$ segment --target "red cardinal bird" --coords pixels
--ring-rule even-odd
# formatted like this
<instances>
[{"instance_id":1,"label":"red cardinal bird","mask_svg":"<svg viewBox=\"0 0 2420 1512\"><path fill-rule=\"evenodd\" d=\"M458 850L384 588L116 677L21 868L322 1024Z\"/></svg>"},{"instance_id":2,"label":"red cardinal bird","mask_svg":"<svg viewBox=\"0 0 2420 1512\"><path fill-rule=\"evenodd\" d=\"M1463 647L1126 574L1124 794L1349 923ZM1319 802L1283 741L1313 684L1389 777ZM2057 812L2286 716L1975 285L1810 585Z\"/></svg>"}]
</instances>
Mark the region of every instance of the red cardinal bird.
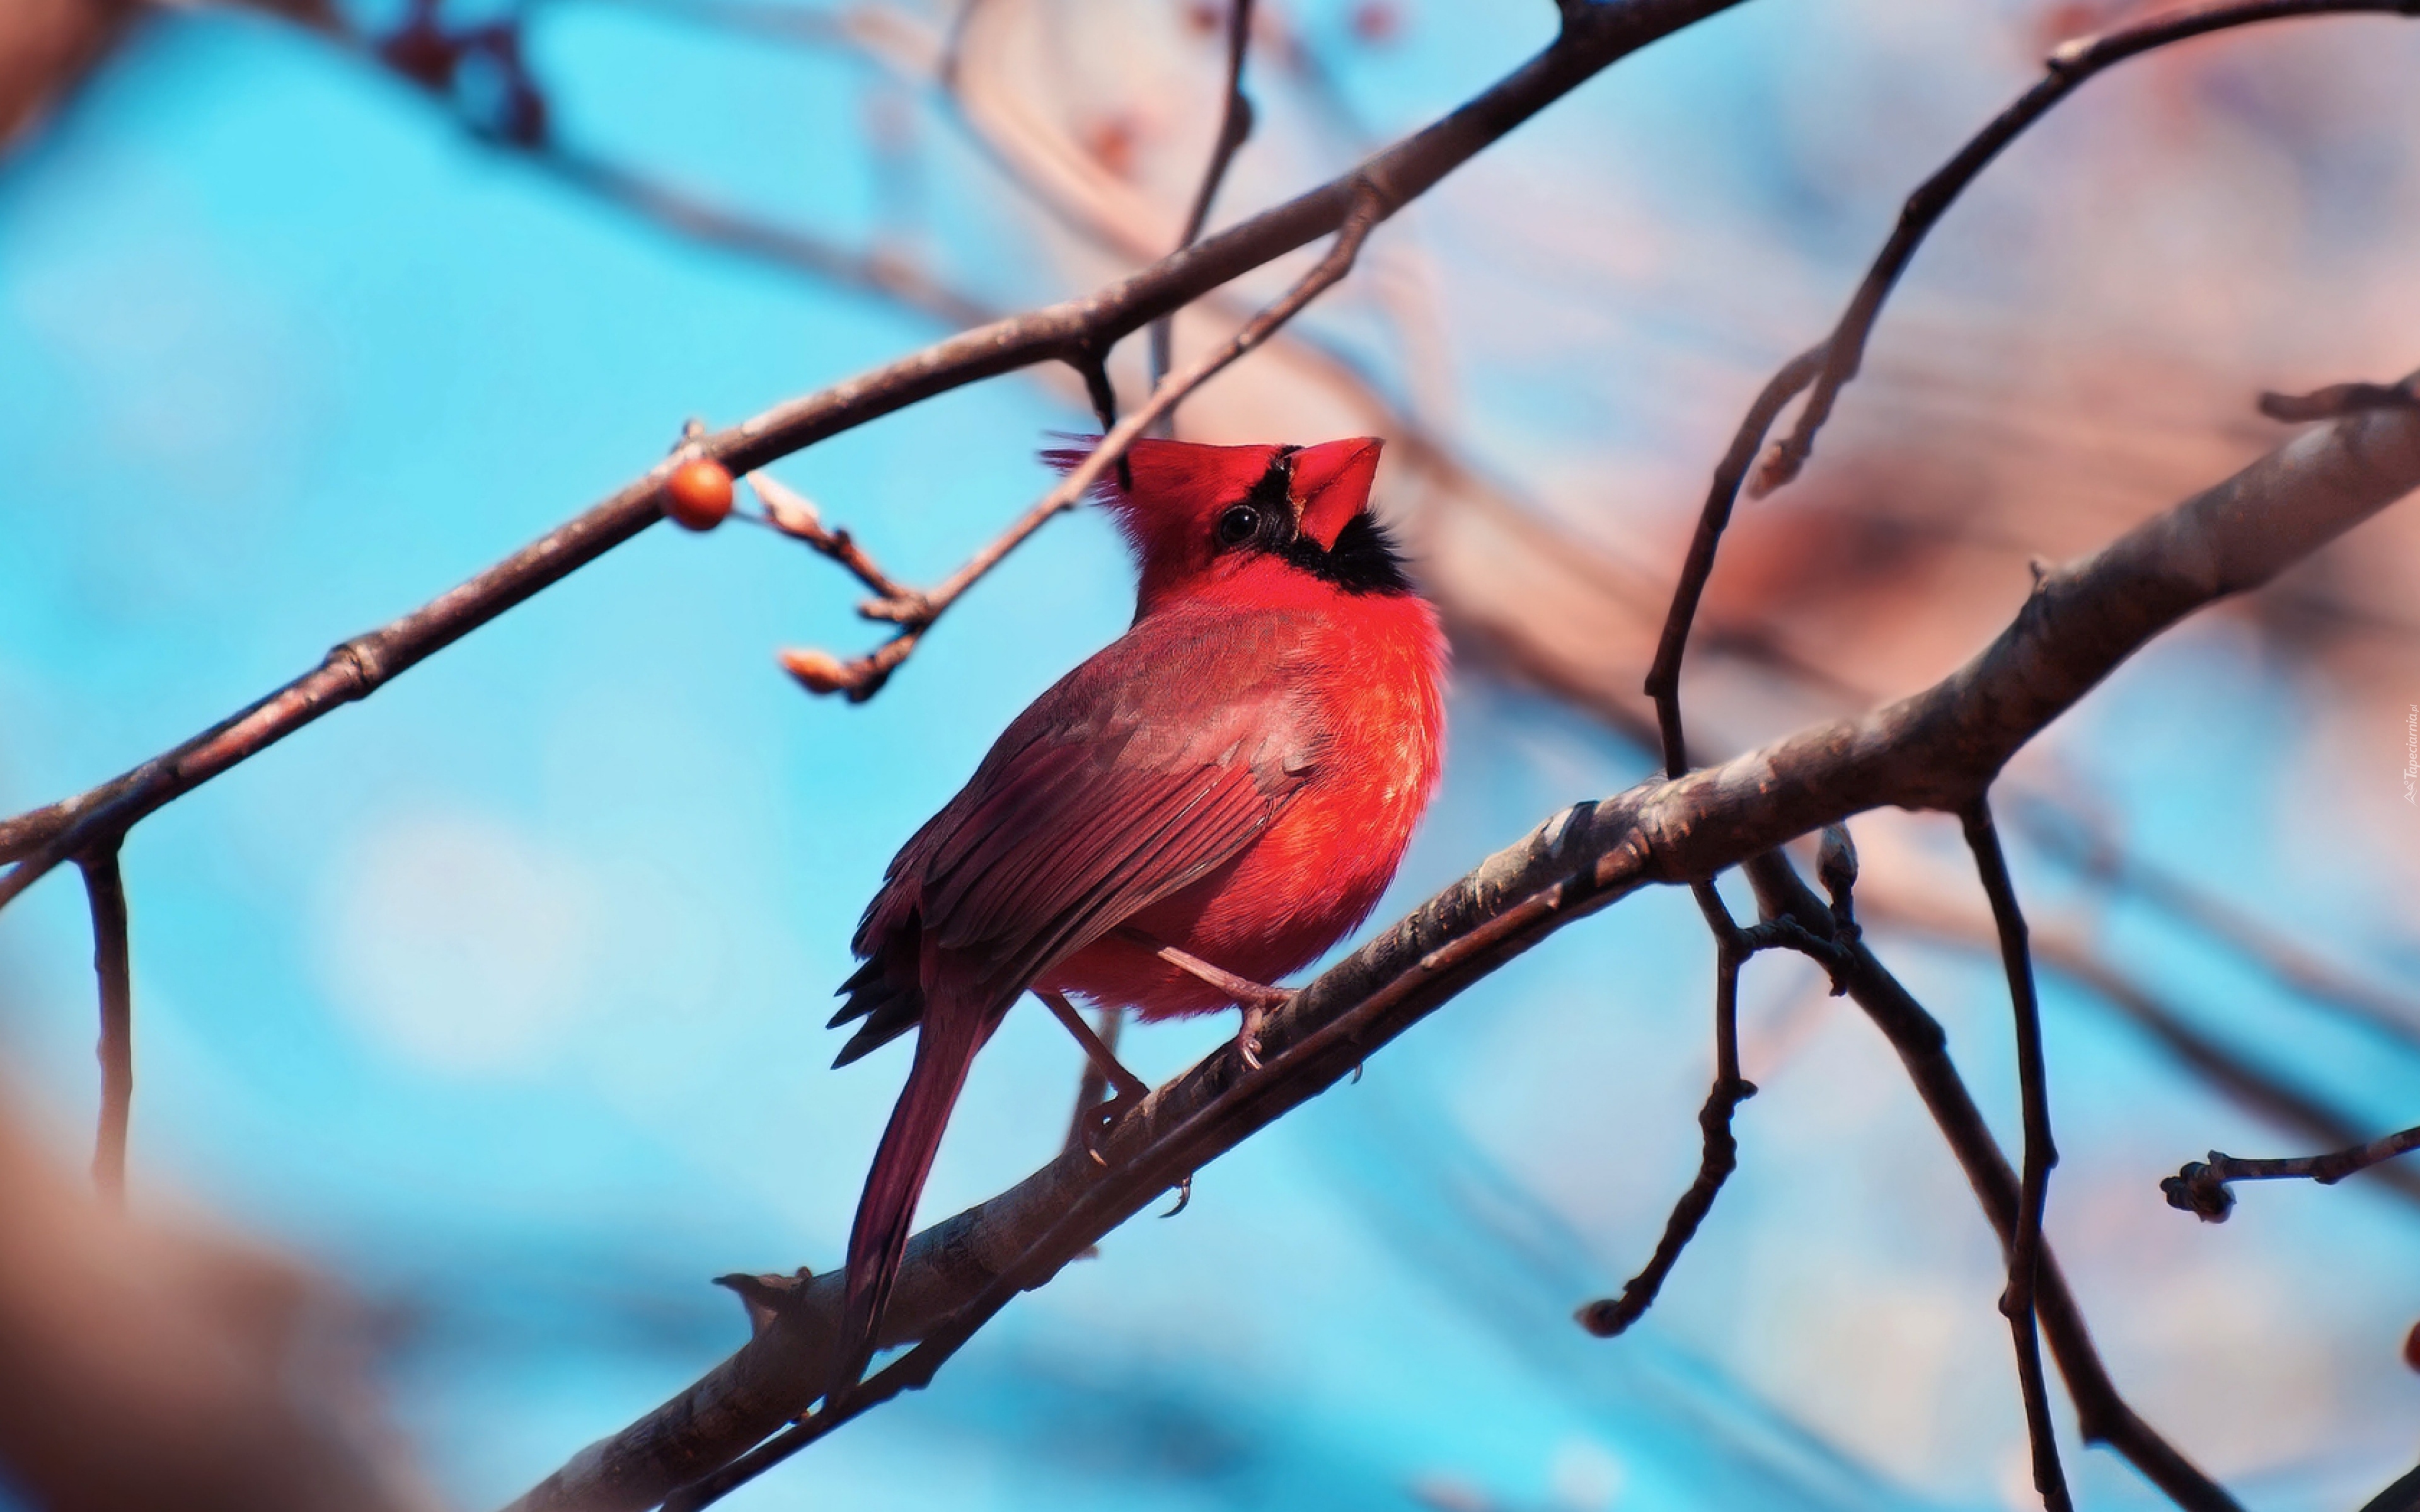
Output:
<instances>
[{"instance_id":1,"label":"red cardinal bird","mask_svg":"<svg viewBox=\"0 0 2420 1512\"><path fill-rule=\"evenodd\" d=\"M1152 1019L1242 1007L1241 1048L1252 1065L1261 1013L1287 995L1262 985L1301 968L1366 918L1393 874L1439 774L1446 647L1432 609L1413 592L1385 530L1365 511L1381 442L1356 438L1306 448L1136 441L1125 480L1102 491L1141 562L1136 620L1122 637L1050 687L1006 729L966 786L895 856L852 942L864 964L847 980L833 1026L864 1019L835 1062L842 1066L921 1025L909 1077L879 1145L849 1240L844 1337L856 1349L850 1381L867 1363L944 1127L975 1056L1023 992L1033 989L1111 1074L1122 1103L1144 1090L1096 1041L1064 998L1071 993ZM1048 459L1070 468L1083 454L1060 452Z\"/></svg>"}]
</instances>

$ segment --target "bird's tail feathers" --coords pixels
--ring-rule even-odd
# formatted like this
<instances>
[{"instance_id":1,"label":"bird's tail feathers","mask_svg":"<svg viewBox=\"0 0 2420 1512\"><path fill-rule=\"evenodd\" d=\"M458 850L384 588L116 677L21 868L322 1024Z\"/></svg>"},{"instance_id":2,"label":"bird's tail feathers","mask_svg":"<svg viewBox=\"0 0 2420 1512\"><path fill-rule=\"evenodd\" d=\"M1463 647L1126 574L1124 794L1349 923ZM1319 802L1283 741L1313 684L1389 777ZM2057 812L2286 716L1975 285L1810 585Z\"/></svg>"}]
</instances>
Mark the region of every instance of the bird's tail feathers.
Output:
<instances>
[{"instance_id":1,"label":"bird's tail feathers","mask_svg":"<svg viewBox=\"0 0 2420 1512\"><path fill-rule=\"evenodd\" d=\"M878 1145L855 1219L848 1247L842 1341L850 1351L842 1381L853 1384L876 1350L878 1331L910 1237L915 1211L951 1114L974 1058L1000 1016L973 1001L951 1001L945 991L928 1007L919 1028L914 1057L906 1086Z\"/></svg>"}]
</instances>

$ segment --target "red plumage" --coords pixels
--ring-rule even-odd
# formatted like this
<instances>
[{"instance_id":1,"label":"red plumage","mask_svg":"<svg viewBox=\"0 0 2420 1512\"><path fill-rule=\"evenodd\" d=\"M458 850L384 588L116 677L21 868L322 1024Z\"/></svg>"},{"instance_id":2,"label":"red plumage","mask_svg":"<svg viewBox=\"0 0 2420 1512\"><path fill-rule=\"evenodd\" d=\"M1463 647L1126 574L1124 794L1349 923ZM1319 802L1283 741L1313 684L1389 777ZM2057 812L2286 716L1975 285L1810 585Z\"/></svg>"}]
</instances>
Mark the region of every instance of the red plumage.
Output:
<instances>
[{"instance_id":1,"label":"red plumage","mask_svg":"<svg viewBox=\"0 0 2420 1512\"><path fill-rule=\"evenodd\" d=\"M1137 441L1128 456L1131 483L1104 492L1141 563L1136 617L1128 632L1050 687L1007 728L966 787L899 852L852 943L864 964L849 980L834 1025L864 1019L838 1060L842 1065L921 1025L909 1078L879 1146L850 1238L844 1335L866 1363L944 1126L974 1056L1026 989L1064 992L1155 1019L1237 1006L1235 998L1117 931L1123 925L1249 981L1268 982L1303 967L1366 918L1393 874L1439 773L1445 648L1433 610L1410 589L1383 531L1365 511L1380 442L1359 438L1307 448ZM1083 454L1050 454L1063 467Z\"/></svg>"}]
</instances>

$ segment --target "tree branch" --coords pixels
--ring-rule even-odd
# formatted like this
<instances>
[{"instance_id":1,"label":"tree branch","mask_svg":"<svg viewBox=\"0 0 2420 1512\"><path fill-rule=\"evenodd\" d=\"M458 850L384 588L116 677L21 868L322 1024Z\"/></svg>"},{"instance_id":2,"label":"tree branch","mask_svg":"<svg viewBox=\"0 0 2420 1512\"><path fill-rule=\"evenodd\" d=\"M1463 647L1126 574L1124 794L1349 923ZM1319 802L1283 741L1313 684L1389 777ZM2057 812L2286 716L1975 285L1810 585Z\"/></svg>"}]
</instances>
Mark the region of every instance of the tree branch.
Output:
<instances>
[{"instance_id":1,"label":"tree branch","mask_svg":"<svg viewBox=\"0 0 2420 1512\"><path fill-rule=\"evenodd\" d=\"M2304 1087L2297 1086L2198 1026L2184 1012L2115 967L2069 932L2044 929L2031 937L2033 954L2045 969L2074 981L2143 1030L2185 1068L2230 1100L2263 1119L2324 1144L2357 1144L2365 1132L2350 1113ZM1868 909L1887 928L1924 934L1960 948L1988 952L1997 949L1997 934L1989 922L1956 917L1926 901L1869 895ZM2408 1203L2420 1203L2420 1172L2388 1166L2375 1178Z\"/></svg>"},{"instance_id":2,"label":"tree branch","mask_svg":"<svg viewBox=\"0 0 2420 1512\"><path fill-rule=\"evenodd\" d=\"M921 1338L977 1301L1036 1283L1177 1180L1353 1071L1371 1052L1546 934L1650 882L1699 882L1861 810L1885 805L1958 810L1983 789L2004 760L2144 642L2194 609L2263 581L2420 484L2420 411L2381 409L2315 429L2075 564L2048 573L2003 635L1942 684L1861 717L1828 722L1719 765L1563 810L1317 978L1264 1026L1264 1072L1248 1076L1232 1043L1156 1091L1102 1141L1107 1168L1069 1152L1002 1195L927 1229L910 1243L883 1334L885 1344ZM654 1413L580 1455L514 1504L521 1512L647 1508L746 1452L824 1394L833 1368L842 1278L837 1273L812 1280L737 1353ZM2071 1299L2045 1259L2039 1304L2045 1332L2084 1411L2086 1439L2113 1443L2191 1508L2233 1507L2107 1391ZM2004 1234L2014 1235L2017 1193L2001 1194L1991 1170L2007 1171L1931 1027L1932 1060L1910 1065ZM1922 1051L1923 1028L1901 1026L1910 1046Z\"/></svg>"},{"instance_id":3,"label":"tree branch","mask_svg":"<svg viewBox=\"0 0 2420 1512\"><path fill-rule=\"evenodd\" d=\"M2420 15L2415 0L2239 0L2235 3L2199 7L2060 45L2046 61L2044 77L1979 132L1905 201L1897 225L1830 335L1790 362L1767 384L1744 419L1716 471L1676 587L1645 689L1656 708L1668 775L1680 774L1684 749L1678 679L1691 626L1729 518L1744 485L1758 498L1795 478L1842 389L1854 378L1885 301L1926 237L1958 197L2005 147L2089 77L2133 56L2211 32L2283 18L2349 13ZM1792 434L1758 463L1764 437L1792 397L1812 386ZM2381 390L2383 385L2353 385L2344 392ZM2322 418L2316 409L2294 418Z\"/></svg>"},{"instance_id":4,"label":"tree branch","mask_svg":"<svg viewBox=\"0 0 2420 1512\"><path fill-rule=\"evenodd\" d=\"M1356 169L1094 293L960 333L864 375L772 409L737 426L701 438L676 459L705 456L738 474L939 393L1041 362L1068 361L1322 236L1340 231L1365 193L1375 192L1389 208L1401 207L1565 93L1629 53L1730 6L1738 0L1627 0L1594 8L1586 25L1566 28L1545 50L1457 110L1373 156ZM667 459L578 517L416 611L336 647L320 666L176 748L84 794L0 823L0 861L16 863L0 880L0 907L54 867L347 702L352 702L644 530L660 516L660 488L675 459Z\"/></svg>"},{"instance_id":5,"label":"tree branch","mask_svg":"<svg viewBox=\"0 0 2420 1512\"><path fill-rule=\"evenodd\" d=\"M1740 967L1758 950L1782 946L1805 949L1829 966L1833 953L1816 948L1821 940L1792 924L1786 933L1768 924L1745 932L1737 928L1724 912L1716 931L1715 1074L1706 1102L1700 1110L1701 1153L1699 1171L1674 1208L1647 1267L1625 1284L1619 1297L1593 1301L1575 1314L1582 1327L1598 1337L1618 1337L1647 1313L1687 1244L1692 1241L1736 1164L1737 1147L1731 1125L1738 1105L1759 1090L1741 1072L1737 1026L1737 996Z\"/></svg>"}]
</instances>

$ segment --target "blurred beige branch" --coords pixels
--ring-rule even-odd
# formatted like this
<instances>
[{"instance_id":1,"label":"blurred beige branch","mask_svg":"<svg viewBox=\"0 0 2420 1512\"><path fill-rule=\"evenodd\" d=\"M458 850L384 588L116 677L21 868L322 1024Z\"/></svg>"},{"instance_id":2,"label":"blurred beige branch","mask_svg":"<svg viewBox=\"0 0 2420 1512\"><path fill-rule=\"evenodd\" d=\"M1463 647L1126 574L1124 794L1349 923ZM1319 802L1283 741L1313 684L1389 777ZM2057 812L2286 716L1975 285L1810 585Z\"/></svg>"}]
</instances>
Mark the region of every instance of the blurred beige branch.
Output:
<instances>
[{"instance_id":1,"label":"blurred beige branch","mask_svg":"<svg viewBox=\"0 0 2420 1512\"><path fill-rule=\"evenodd\" d=\"M331 1288L263 1252L186 1227L129 1220L108 1211L38 1149L0 1102L0 1459L8 1484L47 1512L427 1512L438 1507L388 1426L368 1379L365 1319Z\"/></svg>"}]
</instances>

